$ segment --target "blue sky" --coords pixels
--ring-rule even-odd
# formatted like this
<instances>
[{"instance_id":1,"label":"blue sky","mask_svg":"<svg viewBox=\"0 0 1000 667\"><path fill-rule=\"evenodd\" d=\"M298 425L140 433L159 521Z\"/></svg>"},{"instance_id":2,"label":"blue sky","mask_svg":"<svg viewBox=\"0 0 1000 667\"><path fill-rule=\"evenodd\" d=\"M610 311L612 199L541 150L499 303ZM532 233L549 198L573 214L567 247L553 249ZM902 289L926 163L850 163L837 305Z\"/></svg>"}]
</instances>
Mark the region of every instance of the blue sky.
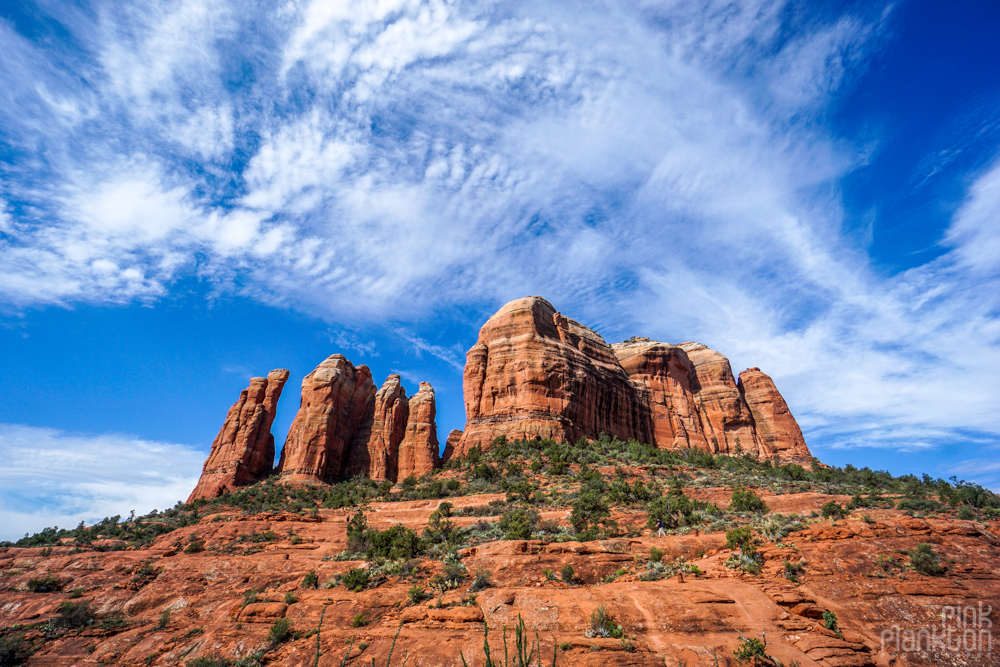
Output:
<instances>
[{"instance_id":1,"label":"blue sky","mask_svg":"<svg viewBox=\"0 0 1000 667\"><path fill-rule=\"evenodd\" d=\"M425 379L437 389L440 436L464 424L460 368L482 322L507 300L538 293L612 342L641 334L671 342L700 341L728 355L736 371L756 365L773 376L821 460L973 480L1000 489L1000 51L1000 5L983 2L643 2L525 3L394 0L333 3L305 0L249 11L243 2L178 0L172 3L0 2L0 378L7 390L0 417L2 539L50 525L166 507L187 494L227 410L250 377L281 366L293 371L274 429L280 447L297 405L297 383L317 363L334 351L371 366L377 380L397 371L411 393Z\"/></svg>"}]
</instances>

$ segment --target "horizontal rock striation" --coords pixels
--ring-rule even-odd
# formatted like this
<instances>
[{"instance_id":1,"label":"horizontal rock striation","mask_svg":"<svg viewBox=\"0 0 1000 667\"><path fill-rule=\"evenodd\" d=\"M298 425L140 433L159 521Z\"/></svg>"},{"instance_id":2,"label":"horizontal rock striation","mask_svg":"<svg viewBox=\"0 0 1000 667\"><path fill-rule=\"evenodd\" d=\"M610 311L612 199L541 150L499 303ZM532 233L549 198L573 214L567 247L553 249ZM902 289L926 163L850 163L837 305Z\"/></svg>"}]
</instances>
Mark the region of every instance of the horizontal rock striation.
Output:
<instances>
[{"instance_id":1,"label":"horizontal rock striation","mask_svg":"<svg viewBox=\"0 0 1000 667\"><path fill-rule=\"evenodd\" d=\"M277 369L270 372L266 378L258 377L251 378L249 387L241 392L239 399L229 410L221 430L213 442L210 453L203 467L203 472L188 501L217 497L240 486L252 484L271 472L275 454L274 438L270 430L275 414L276 405L290 373L284 369Z\"/></svg>"},{"instance_id":2,"label":"horizontal rock striation","mask_svg":"<svg viewBox=\"0 0 1000 667\"><path fill-rule=\"evenodd\" d=\"M650 443L662 448L697 448L720 454L752 453L760 456L808 462L812 459L795 420L770 378L755 369L746 372L746 380L738 383L725 356L699 343L668 344L641 337L609 346L597 333L557 312L550 303L537 296L511 301L485 323L474 346L468 351L464 379L467 426L453 453L461 457L475 445L485 449L500 434L511 439L542 437L564 442L606 434Z\"/></svg>"},{"instance_id":3,"label":"horizontal rock striation","mask_svg":"<svg viewBox=\"0 0 1000 667\"><path fill-rule=\"evenodd\" d=\"M558 313L550 303L539 297L530 297L510 302L488 320L480 331L478 341L468 353L464 376L464 395L468 422L455 453L462 455L477 445L485 448L499 434L513 439L539 437L570 442L604 432L621 437L648 441L651 437L648 413L642 409L632 382L605 341L595 332Z\"/></svg>"}]
</instances>

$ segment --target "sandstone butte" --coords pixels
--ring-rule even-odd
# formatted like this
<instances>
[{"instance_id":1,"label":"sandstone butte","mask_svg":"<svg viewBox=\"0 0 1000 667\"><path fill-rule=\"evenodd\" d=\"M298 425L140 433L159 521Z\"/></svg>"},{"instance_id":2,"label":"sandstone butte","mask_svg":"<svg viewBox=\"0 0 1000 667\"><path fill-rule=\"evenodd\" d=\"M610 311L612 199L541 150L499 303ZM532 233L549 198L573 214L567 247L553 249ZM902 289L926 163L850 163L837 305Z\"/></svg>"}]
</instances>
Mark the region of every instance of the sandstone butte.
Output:
<instances>
[{"instance_id":1,"label":"sandstone butte","mask_svg":"<svg viewBox=\"0 0 1000 667\"><path fill-rule=\"evenodd\" d=\"M333 354L302 380L301 405L287 436L276 471L283 481L294 483L328 483L356 475L397 482L411 475L422 476L476 446L486 451L498 435L511 439L544 438L569 443L606 434L647 443L663 449L699 448L717 454L748 454L811 465L812 457L794 417L771 379L755 367L742 373L737 381L725 356L698 343L667 344L640 337L609 346L599 334L560 313L541 297L528 297L507 303L482 326L476 343L469 351L462 381L467 418L466 430L450 432L443 455L439 456L434 389L425 382L409 400L398 375L391 375L377 392L368 366L355 366L341 354ZM275 452L270 427L281 386L272 378L253 378L251 386L230 411L190 500L213 497L239 486L250 484L271 473L268 462Z\"/></svg>"},{"instance_id":2,"label":"sandstone butte","mask_svg":"<svg viewBox=\"0 0 1000 667\"><path fill-rule=\"evenodd\" d=\"M542 437L567 442L606 434L653 444L662 449L697 448L720 454L744 453L809 464L813 460L796 422L773 382L756 368L745 371L738 383L725 356L698 343L667 344L640 337L609 346L598 333L558 313L550 303L538 296L511 301L491 317L481 329L477 343L468 351L463 384L467 423L462 438L454 448L455 455L465 455L474 445L487 450L495 437L503 435L510 439Z\"/></svg>"},{"instance_id":3,"label":"sandstone butte","mask_svg":"<svg viewBox=\"0 0 1000 667\"><path fill-rule=\"evenodd\" d=\"M438 469L435 397L427 383L410 398L394 374L376 391L369 369L333 354L303 380L300 404L278 466L285 509L265 512L224 493L269 476L275 452L270 427L288 370L253 379L226 416L189 505L131 520L102 522L81 538L53 535L37 546L0 546L0 665L121 667L412 665L482 667L486 625L494 659L514 647L514 626L523 619L530 641L540 640L544 667L734 666L743 637L766 641L766 653L787 667L928 667L942 664L980 667L1000 664L1000 648L992 645L992 610L1000 607L1000 519L984 510L941 506L935 517L921 518L894 506L894 501L914 502L913 480L897 479L861 492L869 506L827 519L819 515L831 501L843 507L859 490L837 487L826 467L794 482L769 465L745 474L718 467L701 468L681 454L658 465L630 463L623 445L613 463L592 465L597 478L662 489L673 480L699 480L683 492L693 501L721 507L660 539L648 528L645 503L608 501L615 527L600 535L578 534L570 524L573 493L584 483L580 464L561 471L528 472L547 455L489 451L493 438L549 437L571 443L603 432L645 440L662 449L694 447L722 453L741 450L793 462L810 458L800 430L770 378L754 367L735 378L725 357L695 342L672 345L639 338L609 347L596 333L560 315L546 301L533 297L508 304L484 325L465 370L468 427L450 432L444 450L450 465ZM324 508L324 489L299 483L331 482L355 473L389 481L431 473L410 495L398 484L362 506L369 527L382 531L409 529L432 539L448 526L459 566L436 543L394 563L349 552L347 528L358 507ZM522 478L536 490L530 507L508 502L500 476L487 491L459 453L476 444L485 447L484 464ZM772 511L767 517L727 511L734 485L750 483ZM511 507L539 512L531 539L509 539L499 521ZM744 570L724 531L735 525L747 527L757 540L755 568ZM915 546L929 544L943 569L934 577L914 565ZM603 606L625 637L593 636L592 618ZM768 537L767 522L786 522L795 514L796 527ZM277 643L269 638L279 620L296 631ZM349 590L340 580L367 571L368 583ZM471 588L476 573L488 572L486 587ZM927 504L935 496L929 486L915 498ZM446 568L461 581L446 586ZM413 594L422 587L432 599Z\"/></svg>"}]
</instances>

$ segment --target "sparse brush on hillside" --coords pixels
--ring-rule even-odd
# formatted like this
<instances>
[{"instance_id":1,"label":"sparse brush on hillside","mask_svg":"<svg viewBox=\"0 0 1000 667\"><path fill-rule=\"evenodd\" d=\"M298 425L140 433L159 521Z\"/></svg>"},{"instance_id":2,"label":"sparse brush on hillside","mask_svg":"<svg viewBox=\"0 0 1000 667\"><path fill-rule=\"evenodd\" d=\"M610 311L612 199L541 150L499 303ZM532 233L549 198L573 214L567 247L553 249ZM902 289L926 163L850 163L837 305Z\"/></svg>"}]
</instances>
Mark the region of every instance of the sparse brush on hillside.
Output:
<instances>
[{"instance_id":1,"label":"sparse brush on hillside","mask_svg":"<svg viewBox=\"0 0 1000 667\"><path fill-rule=\"evenodd\" d=\"M966 518L973 509L984 517L1000 516L1000 496L976 484L952 478L948 481L927 476L894 476L887 472L847 465L842 468L819 466L810 471L797 464L782 464L747 454L715 456L704 450L662 450L647 444L604 436L569 444L544 439L516 440L497 438L485 452L475 447L462 458L449 461L447 470L459 473L462 479L444 478L437 472L420 479L406 479L394 493L392 482L357 477L330 485L287 486L273 477L212 499L201 499L137 517L109 517L89 527L82 523L73 529L47 528L13 542L1 542L0 547L48 547L71 538L75 545L102 551L147 547L159 536L197 523L205 514L229 507L249 514L282 511L313 515L320 508L356 507L373 500L439 499L486 492L505 492L512 501L532 506L544 502L574 506L576 532L587 539L617 531L603 510L611 506L644 507L677 528L700 520L698 512L716 515L712 507L690 509L683 501L662 500L658 482L628 478L627 470L602 485L589 483L586 472L589 466L644 466L681 468L696 486L728 486L742 489L729 508L730 512L767 513L767 506L749 486L781 492L816 492L852 495L848 508L885 506L895 501L886 495L905 496L896 503L897 509L926 513L962 509ZM540 473L546 479L581 483L580 490L550 491L546 497L530 475ZM460 535L428 536L451 546L461 541ZM399 534L391 539L399 547Z\"/></svg>"}]
</instances>

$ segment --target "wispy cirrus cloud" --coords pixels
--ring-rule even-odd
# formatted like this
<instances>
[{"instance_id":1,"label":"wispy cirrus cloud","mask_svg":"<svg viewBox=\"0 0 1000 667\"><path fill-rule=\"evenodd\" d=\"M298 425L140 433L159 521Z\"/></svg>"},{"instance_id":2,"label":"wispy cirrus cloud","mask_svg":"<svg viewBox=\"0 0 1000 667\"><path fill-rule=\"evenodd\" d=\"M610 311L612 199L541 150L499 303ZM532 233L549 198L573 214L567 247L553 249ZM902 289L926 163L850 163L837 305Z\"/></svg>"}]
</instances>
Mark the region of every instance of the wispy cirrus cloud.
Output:
<instances>
[{"instance_id":1,"label":"wispy cirrus cloud","mask_svg":"<svg viewBox=\"0 0 1000 667\"><path fill-rule=\"evenodd\" d=\"M693 3L507 3L389 0L382 2L302 2L250 13L228 2L99 4L93 12L53 9L68 39L32 41L1 21L0 196L10 204L0 222L0 298L10 308L159 299L178 279L196 274L221 290L288 306L347 324L394 319L414 347L460 368L462 354L417 332L412 323L448 308L490 309L508 298L539 293L609 337L645 334L670 340L699 339L731 355L735 366L760 365L776 378L814 442L838 448L860 443L905 449L959 437L1000 435L996 303L996 248L997 168L977 175L943 240L945 255L894 276L875 269L864 239L849 231L837 187L874 149L837 137L827 120L838 97L862 72L892 19L892 5L850 7L835 15L795 10L781 0Z\"/></svg>"}]
</instances>

